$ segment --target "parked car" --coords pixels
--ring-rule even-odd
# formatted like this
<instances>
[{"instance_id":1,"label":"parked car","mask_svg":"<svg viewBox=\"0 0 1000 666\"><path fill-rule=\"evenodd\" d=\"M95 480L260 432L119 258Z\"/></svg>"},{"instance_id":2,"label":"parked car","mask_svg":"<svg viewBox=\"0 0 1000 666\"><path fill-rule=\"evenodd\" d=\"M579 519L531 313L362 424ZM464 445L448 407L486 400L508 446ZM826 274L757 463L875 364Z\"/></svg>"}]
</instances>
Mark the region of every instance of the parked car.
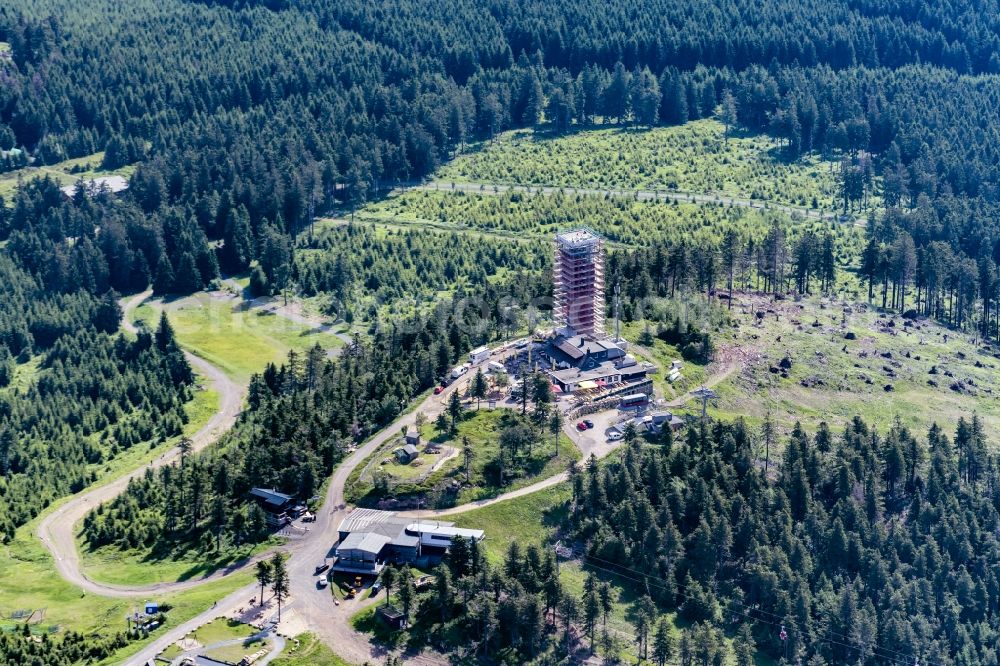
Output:
<instances>
[{"instance_id":1,"label":"parked car","mask_svg":"<svg viewBox=\"0 0 1000 666\"><path fill-rule=\"evenodd\" d=\"M588 429L588 427L586 423L581 421L576 424L576 428L580 431L584 431Z\"/></svg>"},{"instance_id":2,"label":"parked car","mask_svg":"<svg viewBox=\"0 0 1000 666\"><path fill-rule=\"evenodd\" d=\"M591 420L587 419L583 420L583 422L587 427L588 429L593 428L594 428L594 424Z\"/></svg>"},{"instance_id":3,"label":"parked car","mask_svg":"<svg viewBox=\"0 0 1000 666\"><path fill-rule=\"evenodd\" d=\"M382 588L382 585L380 581L376 581L371 587L370 593L372 597L378 594Z\"/></svg>"},{"instance_id":4,"label":"parked car","mask_svg":"<svg viewBox=\"0 0 1000 666\"><path fill-rule=\"evenodd\" d=\"M318 589L322 589L326 587L328 583L327 577L324 575L320 575L317 579L316 584Z\"/></svg>"},{"instance_id":5,"label":"parked car","mask_svg":"<svg viewBox=\"0 0 1000 666\"><path fill-rule=\"evenodd\" d=\"M444 388L441 386L436 386L433 391L434 395L439 395L443 392Z\"/></svg>"},{"instance_id":6,"label":"parked car","mask_svg":"<svg viewBox=\"0 0 1000 666\"><path fill-rule=\"evenodd\" d=\"M622 439L624 435L621 431L617 430L611 430L608 435L608 441L617 441Z\"/></svg>"}]
</instances>

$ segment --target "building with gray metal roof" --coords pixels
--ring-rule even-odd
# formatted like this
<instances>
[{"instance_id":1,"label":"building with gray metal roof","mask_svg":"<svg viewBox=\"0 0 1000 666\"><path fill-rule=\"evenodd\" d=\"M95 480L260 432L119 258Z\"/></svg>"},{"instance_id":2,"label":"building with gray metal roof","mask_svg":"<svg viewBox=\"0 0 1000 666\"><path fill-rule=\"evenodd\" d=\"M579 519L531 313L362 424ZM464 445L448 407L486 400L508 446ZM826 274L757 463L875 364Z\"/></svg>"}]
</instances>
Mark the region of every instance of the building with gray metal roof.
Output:
<instances>
[{"instance_id":1,"label":"building with gray metal roof","mask_svg":"<svg viewBox=\"0 0 1000 666\"><path fill-rule=\"evenodd\" d=\"M373 575L378 575L386 564L412 562L425 554L425 550L438 555L443 554L457 537L478 540L485 538L484 531L456 527L450 522L431 520L425 521L402 517L392 512L360 508L354 510L341 523L338 529L339 541L336 550L337 558L332 569L340 572Z\"/></svg>"}]
</instances>

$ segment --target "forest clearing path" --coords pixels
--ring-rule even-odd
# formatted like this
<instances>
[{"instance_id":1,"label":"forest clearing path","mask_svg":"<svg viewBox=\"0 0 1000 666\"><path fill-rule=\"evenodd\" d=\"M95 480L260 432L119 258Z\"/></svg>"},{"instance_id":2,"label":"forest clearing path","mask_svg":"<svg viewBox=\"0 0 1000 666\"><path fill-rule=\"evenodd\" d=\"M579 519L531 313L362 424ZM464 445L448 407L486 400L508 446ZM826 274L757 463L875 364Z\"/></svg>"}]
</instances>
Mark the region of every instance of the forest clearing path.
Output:
<instances>
[{"instance_id":1,"label":"forest clearing path","mask_svg":"<svg viewBox=\"0 0 1000 666\"><path fill-rule=\"evenodd\" d=\"M409 189L423 191L457 191L480 194L498 194L510 191L551 195L559 193L597 196L634 197L640 201L675 201L679 203L716 204L764 210L772 210L784 212L788 214L798 214L810 219L825 220L841 220L840 216L834 212L823 211L806 207L775 203L764 200L747 199L721 194L703 194L670 190L658 190L584 187L470 182L452 182L433 180L428 182L402 186L402 190ZM845 221L858 225L852 216Z\"/></svg>"}]
</instances>

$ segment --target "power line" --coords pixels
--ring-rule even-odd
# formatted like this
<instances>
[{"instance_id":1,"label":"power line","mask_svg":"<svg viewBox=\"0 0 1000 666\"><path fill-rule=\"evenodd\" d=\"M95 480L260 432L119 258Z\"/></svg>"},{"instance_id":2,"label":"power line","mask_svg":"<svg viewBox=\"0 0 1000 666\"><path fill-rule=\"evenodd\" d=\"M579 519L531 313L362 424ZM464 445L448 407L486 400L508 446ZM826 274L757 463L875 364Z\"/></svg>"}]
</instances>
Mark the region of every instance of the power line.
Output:
<instances>
[{"instance_id":1,"label":"power line","mask_svg":"<svg viewBox=\"0 0 1000 666\"><path fill-rule=\"evenodd\" d=\"M785 629L784 624L778 621L760 617L755 617L753 613L769 613L746 605L731 599L723 610L723 614L728 613L741 616L750 621ZM818 641L846 648L853 651L861 651L865 649L855 645L846 643L833 639L829 635L812 640L814 644ZM622 573L591 564L590 567L640 583L648 584L663 589L667 589L661 585L627 576ZM879 654L877 651L884 648L871 647L872 655L905 666L912 666L911 662L902 658ZM747 611L741 611L734 608L729 610L728 606L743 606ZM692 598L678 591L676 594L688 600ZM808 641L803 640L803 645Z\"/></svg>"},{"instance_id":2,"label":"power line","mask_svg":"<svg viewBox=\"0 0 1000 666\"><path fill-rule=\"evenodd\" d=\"M877 645L867 648L842 641L852 641L850 637L827 628L825 637L820 638L821 641L861 652L869 649L872 655L905 666L913 666L919 661L917 656ZM670 589L654 580L648 575L625 566L590 555L585 554L583 558L590 561L589 566L643 585L648 585L671 593ZM733 606L742 606L746 612L733 609L728 612L742 616L753 621L784 628L784 618L777 614L732 599L726 602L726 608ZM674 590L674 594L689 602L692 598L688 593ZM616 568L612 569L593 564L594 560ZM925 666L942 666L932 661L924 661ZM619 570L623 570L640 577L626 576ZM755 613L773 618L755 617L749 613ZM835 636L843 640L836 640L831 636Z\"/></svg>"},{"instance_id":3,"label":"power line","mask_svg":"<svg viewBox=\"0 0 1000 666\"><path fill-rule=\"evenodd\" d=\"M590 555L584 555L585 559L596 560L618 569L622 569L641 577L638 579L626 576L614 571L591 564L595 568L615 574L636 582L649 585L669 591L665 586L649 580L651 576L630 568ZM731 599L726 605L739 605L751 612L759 613L776 619L772 621L767 621L757 617L756 621L764 621L775 626L784 621L783 616ZM898 662L900 658L905 658L908 664L916 660L916 656L889 648L877 647L871 648L875 651L888 652L900 657L893 657L883 654L875 655ZM828 629L826 634L835 636L848 641L852 640L848 635ZM839 644L855 650L864 649L856 645L848 645L838 641L833 641ZM677 591L676 594L688 601L692 598L686 593ZM941 666L935 662L931 661L924 664L926 665Z\"/></svg>"}]
</instances>

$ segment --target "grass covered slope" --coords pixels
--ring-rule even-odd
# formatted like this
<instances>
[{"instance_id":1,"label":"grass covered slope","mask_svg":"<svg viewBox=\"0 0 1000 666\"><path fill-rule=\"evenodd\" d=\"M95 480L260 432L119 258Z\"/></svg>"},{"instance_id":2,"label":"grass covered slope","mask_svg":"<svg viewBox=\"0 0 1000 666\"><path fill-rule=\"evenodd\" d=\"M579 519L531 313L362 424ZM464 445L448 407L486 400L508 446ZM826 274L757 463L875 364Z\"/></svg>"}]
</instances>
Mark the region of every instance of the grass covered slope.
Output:
<instances>
[{"instance_id":1,"label":"grass covered slope","mask_svg":"<svg viewBox=\"0 0 1000 666\"><path fill-rule=\"evenodd\" d=\"M971 337L925 320L910 321L863 305L811 298L800 301L777 301L741 296L733 310L734 326L717 334L716 363L732 363L739 370L716 388L721 400L709 412L723 420L743 415L758 425L769 411L782 430L788 431L796 420L811 430L824 420L836 429L857 414L883 432L898 418L915 432L925 432L932 422L951 425L960 418L978 414L994 444L1000 444L995 435L1000 424L1000 408L995 397L1000 393L1000 360L972 342ZM763 312L759 322L755 312Z\"/></svg>"},{"instance_id":2,"label":"grass covered slope","mask_svg":"<svg viewBox=\"0 0 1000 666\"><path fill-rule=\"evenodd\" d=\"M222 292L209 292L176 299L150 301L136 309L135 317L153 328L161 311L166 311L178 341L182 346L221 368L234 380L245 384L253 373L261 371L269 363L280 364L291 350L304 351L317 343L326 349L337 349L344 343L334 335L259 309L243 307L243 302Z\"/></svg>"},{"instance_id":3,"label":"grass covered slope","mask_svg":"<svg viewBox=\"0 0 1000 666\"><path fill-rule=\"evenodd\" d=\"M167 553L159 554L142 547L132 550L122 550L114 545L91 549L83 537L78 534L77 547L88 578L98 582L119 585L135 585L140 586L168 582L181 582L205 576L223 567L234 565L280 543L281 539L273 538L257 543L234 546L227 544L220 550L208 554L201 552Z\"/></svg>"},{"instance_id":4,"label":"grass covered slope","mask_svg":"<svg viewBox=\"0 0 1000 666\"><path fill-rule=\"evenodd\" d=\"M782 159L777 141L765 135L735 135L726 140L724 126L715 120L700 120L677 126L640 130L606 129L582 131L562 136L524 130L506 133L474 152L460 156L435 174L441 181L676 191L707 194L724 194L745 199L764 200L803 207L831 209L836 195L835 163L809 157L791 163Z\"/></svg>"},{"instance_id":5,"label":"grass covered slope","mask_svg":"<svg viewBox=\"0 0 1000 666\"><path fill-rule=\"evenodd\" d=\"M571 497L571 488L567 482L531 494L453 515L447 518L458 526L473 529L482 529L489 537L482 542L484 553L491 563L500 563L510 544L516 542L522 547L532 544L541 546L554 534L556 529L565 516L565 505Z\"/></svg>"},{"instance_id":6,"label":"grass covered slope","mask_svg":"<svg viewBox=\"0 0 1000 666\"><path fill-rule=\"evenodd\" d=\"M272 666L352 666L335 654L312 633L304 633L291 640L282 655L271 662Z\"/></svg>"}]
</instances>

